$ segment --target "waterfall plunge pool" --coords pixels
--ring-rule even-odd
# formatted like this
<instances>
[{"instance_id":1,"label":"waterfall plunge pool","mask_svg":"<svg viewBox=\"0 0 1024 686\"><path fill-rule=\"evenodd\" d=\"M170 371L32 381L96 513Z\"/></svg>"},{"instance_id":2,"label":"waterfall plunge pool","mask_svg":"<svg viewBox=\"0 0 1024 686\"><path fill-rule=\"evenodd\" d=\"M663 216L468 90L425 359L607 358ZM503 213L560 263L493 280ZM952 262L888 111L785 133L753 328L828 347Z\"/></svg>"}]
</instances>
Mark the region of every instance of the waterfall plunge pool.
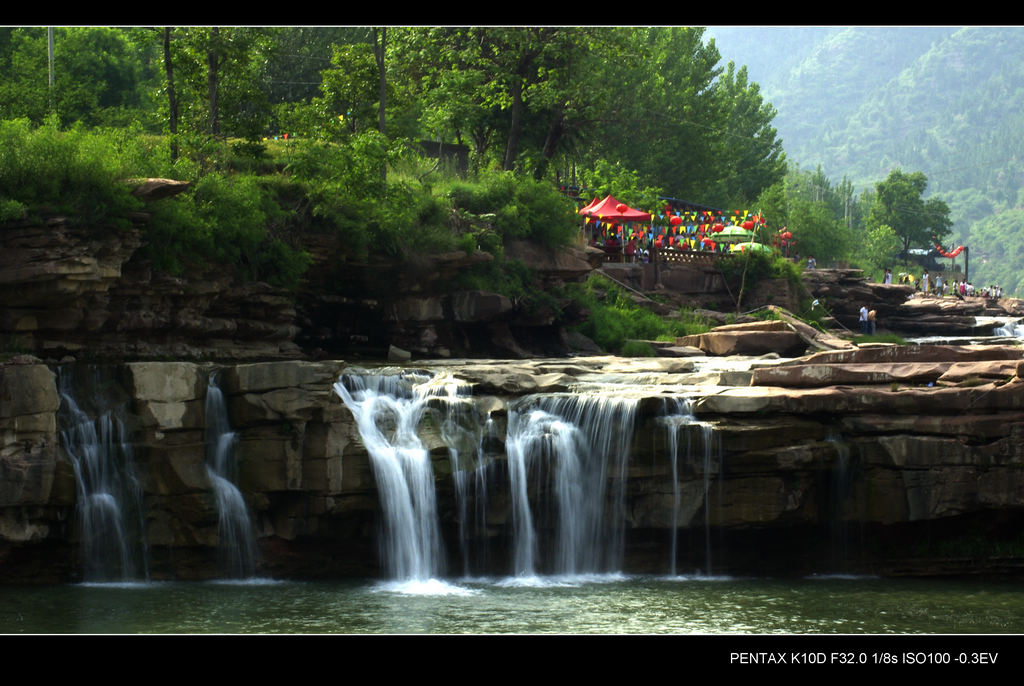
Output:
<instances>
[{"instance_id":1,"label":"waterfall plunge pool","mask_svg":"<svg viewBox=\"0 0 1024 686\"><path fill-rule=\"evenodd\" d=\"M0 587L0 632L11 634L140 634L144 633L233 634L950 634L1011 634L1024 632L1024 584L1018 581L889 579L822 576L788 580L693 576L631 576L614 574L569 577L495 578L436 580L406 584L390 581L299 582L258 579L242 581L87 584L40 587Z\"/></svg>"}]
</instances>

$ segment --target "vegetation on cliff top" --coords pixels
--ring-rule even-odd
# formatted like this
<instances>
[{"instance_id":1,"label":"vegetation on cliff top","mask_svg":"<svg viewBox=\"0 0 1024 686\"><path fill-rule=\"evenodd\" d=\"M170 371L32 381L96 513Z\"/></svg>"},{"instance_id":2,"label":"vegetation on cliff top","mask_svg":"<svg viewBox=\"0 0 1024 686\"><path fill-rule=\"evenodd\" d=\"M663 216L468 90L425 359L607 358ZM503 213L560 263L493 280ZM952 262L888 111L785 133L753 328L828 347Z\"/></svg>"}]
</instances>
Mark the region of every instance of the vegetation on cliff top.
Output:
<instances>
[{"instance_id":1,"label":"vegetation on cliff top","mask_svg":"<svg viewBox=\"0 0 1024 686\"><path fill-rule=\"evenodd\" d=\"M858 255L856 233L868 218L871 198L853 200L851 188L789 169L771 123L776 113L741 67L722 64L715 44L697 27L341 28L176 27L125 29L74 27L55 29L56 82L46 89L46 29L28 27L0 29L0 72L3 76L0 117L23 117L6 125L0 157L0 221L57 211L115 225L140 204L119 180L160 175L194 183L187 196L152 203L146 250L156 268L178 273L211 264L229 267L238 277L294 287L311 261L303 237L310 233L335 233L348 260L454 250L486 250L498 259L474 278L505 292L529 287L526 278L503 259L503 241L522 237L551 248L568 243L575 228L573 205L555 189L572 184L645 206L665 194L720 206L756 206L776 229L791 225L803 254L820 249L819 264ZM462 147L466 164L424 158L420 145L425 140Z\"/></svg>"},{"instance_id":2,"label":"vegetation on cliff top","mask_svg":"<svg viewBox=\"0 0 1024 686\"><path fill-rule=\"evenodd\" d=\"M597 275L591 275L585 284L571 284L567 289L570 295L590 312L589 318L576 329L595 341L602 349L630 356L644 356L649 347L626 342L631 339L648 340L664 340L708 331L711 327L707 321L688 312L681 312L677 319L663 318L633 302L626 290Z\"/></svg>"}]
</instances>

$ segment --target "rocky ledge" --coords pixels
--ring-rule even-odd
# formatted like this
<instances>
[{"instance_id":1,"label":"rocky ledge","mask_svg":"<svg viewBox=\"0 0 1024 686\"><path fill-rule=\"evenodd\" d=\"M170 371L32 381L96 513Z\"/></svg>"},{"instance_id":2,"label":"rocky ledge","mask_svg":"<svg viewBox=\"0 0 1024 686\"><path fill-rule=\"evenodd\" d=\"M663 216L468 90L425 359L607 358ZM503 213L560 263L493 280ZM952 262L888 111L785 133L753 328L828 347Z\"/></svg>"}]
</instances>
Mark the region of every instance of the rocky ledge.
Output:
<instances>
[{"instance_id":1,"label":"rocky ledge","mask_svg":"<svg viewBox=\"0 0 1024 686\"><path fill-rule=\"evenodd\" d=\"M467 414L447 415L442 395L432 401L418 432L431 456L442 536L455 570L465 544L489 551L477 573L509 573L513 532L505 428L513 408L549 395L573 398L597 412L613 412L600 398L634 399L629 415L607 415L629 439L622 513L625 571L667 572L669 529L677 525L679 569L703 568L709 549L719 572L782 574L830 571L925 574L1020 571L1024 562L1018 534L1024 521L1024 366L1020 347L903 346L826 352L800 358L704 358L627 360L610 356L528 361L445 360L418 364L412 371L460 386L473 409ZM0 367L0 578L7 582L65 581L81 575L76 478L71 455L60 439L62 393L77 393L83 408L92 388L114 399L128 432L143 497L143 532L153 578L209 578L217 575L218 513L206 465L206 403L211 365L182 362L141 362L110 366L86 375L86 385L69 384L83 369L52 370L27 356ZM258 531L261 573L299 578L381 574L377 550L381 506L371 459L352 415L332 389L340 373L359 371L342 361L233 364L219 369L230 425L238 437L238 485ZM539 537L555 536L557 509L540 505L556 495L540 479L533 485ZM489 464L486 495L461 496L455 474L474 470ZM692 417L673 435L665 418L689 405ZM487 526L470 528L466 512L479 512ZM678 463L670 459L670 437L677 436ZM448 421L457 421L465 432L452 435Z\"/></svg>"},{"instance_id":2,"label":"rocky ledge","mask_svg":"<svg viewBox=\"0 0 1024 686\"><path fill-rule=\"evenodd\" d=\"M910 285L872 283L866 280L861 269L819 269L804 271L802 279L811 294L839 325L859 334L859 311L862 305L877 312L877 330L895 332L905 336L958 336L991 335L994 325L986 322L983 318L1002 317L1024 317L1024 301L1015 298L985 299L980 297L958 298L951 296L940 298L918 292Z\"/></svg>"}]
</instances>

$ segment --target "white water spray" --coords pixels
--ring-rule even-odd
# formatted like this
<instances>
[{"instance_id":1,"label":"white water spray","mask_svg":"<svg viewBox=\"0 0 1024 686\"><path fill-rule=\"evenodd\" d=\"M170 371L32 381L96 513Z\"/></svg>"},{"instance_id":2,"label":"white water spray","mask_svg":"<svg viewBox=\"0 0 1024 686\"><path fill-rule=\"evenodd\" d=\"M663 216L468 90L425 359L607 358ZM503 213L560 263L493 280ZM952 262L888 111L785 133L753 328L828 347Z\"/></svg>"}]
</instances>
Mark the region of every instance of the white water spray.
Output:
<instances>
[{"instance_id":1,"label":"white water spray","mask_svg":"<svg viewBox=\"0 0 1024 686\"><path fill-rule=\"evenodd\" d=\"M140 575L148 581L148 573L141 485L136 477L132 448L125 426L123 405L99 396L110 381L102 378L98 369L92 369L89 385L95 395L96 419L81 408L75 398L71 374L58 369L58 387L61 400L60 420L62 444L74 467L77 487L77 510L82 550L84 581L89 582L123 582L137 580Z\"/></svg>"},{"instance_id":2,"label":"white water spray","mask_svg":"<svg viewBox=\"0 0 1024 686\"><path fill-rule=\"evenodd\" d=\"M547 515L541 525L545 530L554 530L553 572L566 575L620 571L624 546L626 469L638 399L609 394L582 395L564 394L526 397L510 407L506 445L511 485L515 542L514 573L521 578L536 575L540 548L536 514ZM535 478L534 496L553 495L556 512L542 512L536 497L531 498L528 479Z\"/></svg>"},{"instance_id":3,"label":"white water spray","mask_svg":"<svg viewBox=\"0 0 1024 686\"><path fill-rule=\"evenodd\" d=\"M219 518L218 527L218 552L220 573L231 578L249 578L255 575L258 556L255 534L248 508L237 485L237 465L235 450L238 441L236 433L231 430L223 393L219 387L217 372L210 372L205 405L205 421L206 469L214 491Z\"/></svg>"},{"instance_id":4,"label":"white water spray","mask_svg":"<svg viewBox=\"0 0 1024 686\"><path fill-rule=\"evenodd\" d=\"M450 377L435 376L423 371L403 371L388 374L346 373L333 387L355 418L362 440L370 456L380 495L384 521L384 560L391 578L403 581L427 581L442 572L442 547L437 510L433 469L427 449L418 436L418 427L431 399L457 403L465 387ZM454 423L448 427L449 436L454 437L459 433ZM452 462L459 464L459 453L456 447Z\"/></svg>"},{"instance_id":5,"label":"white water spray","mask_svg":"<svg viewBox=\"0 0 1024 686\"><path fill-rule=\"evenodd\" d=\"M665 414L660 420L667 428L670 460L672 469L673 497L670 552L670 575L677 576L678 519L681 502L679 479L679 428L695 427L701 430L703 451L702 458L704 518L705 526L705 574L711 576L710 515L710 479L713 466L712 462L714 439L714 432L711 424L697 420L693 413L693 404L690 398L666 398ZM691 431L686 431L685 435L687 459L692 459Z\"/></svg>"}]
</instances>

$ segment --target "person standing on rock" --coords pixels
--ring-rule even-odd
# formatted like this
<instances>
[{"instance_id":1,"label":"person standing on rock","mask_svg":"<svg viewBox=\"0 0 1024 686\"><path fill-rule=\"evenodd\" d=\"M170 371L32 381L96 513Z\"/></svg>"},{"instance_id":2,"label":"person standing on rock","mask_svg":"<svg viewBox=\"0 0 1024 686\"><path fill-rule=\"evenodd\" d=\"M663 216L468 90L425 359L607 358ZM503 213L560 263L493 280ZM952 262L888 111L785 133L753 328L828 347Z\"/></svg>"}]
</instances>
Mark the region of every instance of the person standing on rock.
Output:
<instances>
[{"instance_id":1,"label":"person standing on rock","mask_svg":"<svg viewBox=\"0 0 1024 686\"><path fill-rule=\"evenodd\" d=\"M877 314L876 310L873 309L868 312L868 333L873 336L876 332L876 322Z\"/></svg>"},{"instance_id":2,"label":"person standing on rock","mask_svg":"<svg viewBox=\"0 0 1024 686\"><path fill-rule=\"evenodd\" d=\"M924 294L927 295L929 294L929 274L925 270L921 278L921 289Z\"/></svg>"},{"instance_id":3,"label":"person standing on rock","mask_svg":"<svg viewBox=\"0 0 1024 686\"><path fill-rule=\"evenodd\" d=\"M888 285L892 283L892 273L890 269L886 268L884 275L883 284Z\"/></svg>"},{"instance_id":4,"label":"person standing on rock","mask_svg":"<svg viewBox=\"0 0 1024 686\"><path fill-rule=\"evenodd\" d=\"M860 309L860 326L862 334L869 334L869 322L868 317L869 313L866 306L862 306Z\"/></svg>"}]
</instances>

